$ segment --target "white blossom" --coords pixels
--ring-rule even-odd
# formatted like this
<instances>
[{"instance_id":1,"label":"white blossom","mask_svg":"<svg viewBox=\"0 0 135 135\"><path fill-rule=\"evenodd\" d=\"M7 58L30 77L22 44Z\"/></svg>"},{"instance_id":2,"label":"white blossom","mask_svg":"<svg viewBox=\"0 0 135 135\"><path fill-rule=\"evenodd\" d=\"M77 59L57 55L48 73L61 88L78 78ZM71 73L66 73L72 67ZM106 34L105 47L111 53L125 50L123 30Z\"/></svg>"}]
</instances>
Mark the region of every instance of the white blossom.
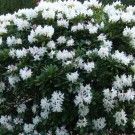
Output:
<instances>
[{"instance_id":1,"label":"white blossom","mask_svg":"<svg viewBox=\"0 0 135 135\"><path fill-rule=\"evenodd\" d=\"M89 63L84 63L84 70L86 70L88 72L92 72L92 71L95 67L95 66L94 62L87 62Z\"/></svg>"},{"instance_id":2,"label":"white blossom","mask_svg":"<svg viewBox=\"0 0 135 135\"><path fill-rule=\"evenodd\" d=\"M124 101L122 102L127 101L134 100L135 96L135 91L132 89L128 89L127 92L121 91L123 92L119 91L118 93L118 97L119 101Z\"/></svg>"},{"instance_id":3,"label":"white blossom","mask_svg":"<svg viewBox=\"0 0 135 135\"><path fill-rule=\"evenodd\" d=\"M60 26L67 28L68 28L69 24L69 21L62 19L58 20L57 21L57 25Z\"/></svg>"},{"instance_id":4,"label":"white blossom","mask_svg":"<svg viewBox=\"0 0 135 135\"><path fill-rule=\"evenodd\" d=\"M127 55L123 52L119 52L118 50L116 51L115 52L112 56L113 59L120 63L122 63L126 65L127 65L133 60L133 56L129 55Z\"/></svg>"},{"instance_id":5,"label":"white blossom","mask_svg":"<svg viewBox=\"0 0 135 135\"><path fill-rule=\"evenodd\" d=\"M3 43L2 38L2 37L0 37L0 45L2 45L2 41Z\"/></svg>"},{"instance_id":6,"label":"white blossom","mask_svg":"<svg viewBox=\"0 0 135 135\"><path fill-rule=\"evenodd\" d=\"M55 130L56 135L69 135L66 129L65 130L65 126L63 126L60 128L57 127L56 132Z\"/></svg>"},{"instance_id":7,"label":"white blossom","mask_svg":"<svg viewBox=\"0 0 135 135\"><path fill-rule=\"evenodd\" d=\"M74 101L76 106L83 107L85 103L88 104L90 104L92 99L92 97L91 88L89 84L88 84L85 86L84 87L81 83L80 86L80 87L77 93L79 93L75 96L75 100Z\"/></svg>"},{"instance_id":8,"label":"white blossom","mask_svg":"<svg viewBox=\"0 0 135 135\"><path fill-rule=\"evenodd\" d=\"M58 51L57 55L56 53L56 58L59 60L64 60L62 61L69 59L73 59L73 58L75 54L75 53L71 51L72 52L66 51L68 50L64 50L62 51Z\"/></svg>"},{"instance_id":9,"label":"white blossom","mask_svg":"<svg viewBox=\"0 0 135 135\"><path fill-rule=\"evenodd\" d=\"M82 128L82 127L86 127L88 123L85 117L83 119L79 119L77 123L77 127Z\"/></svg>"},{"instance_id":10,"label":"white blossom","mask_svg":"<svg viewBox=\"0 0 135 135\"><path fill-rule=\"evenodd\" d=\"M73 46L74 45L74 41L75 40L71 39L67 41L67 46Z\"/></svg>"},{"instance_id":11,"label":"white blossom","mask_svg":"<svg viewBox=\"0 0 135 135\"><path fill-rule=\"evenodd\" d=\"M115 107L116 99L115 99L117 96L117 89L116 91L113 87L110 91L109 89L104 89L103 92L104 97L103 100L103 105L107 112L109 112Z\"/></svg>"},{"instance_id":12,"label":"white blossom","mask_svg":"<svg viewBox=\"0 0 135 135\"><path fill-rule=\"evenodd\" d=\"M102 58L104 58L108 57L109 53L109 48L107 47L102 47L102 45L98 52L98 55Z\"/></svg>"},{"instance_id":13,"label":"white blossom","mask_svg":"<svg viewBox=\"0 0 135 135\"><path fill-rule=\"evenodd\" d=\"M134 119L132 123L133 127L134 129L135 127L135 121Z\"/></svg>"},{"instance_id":14,"label":"white blossom","mask_svg":"<svg viewBox=\"0 0 135 135\"><path fill-rule=\"evenodd\" d=\"M49 41L47 44L48 48L53 49L55 49L55 42L53 41Z\"/></svg>"},{"instance_id":15,"label":"white blossom","mask_svg":"<svg viewBox=\"0 0 135 135\"><path fill-rule=\"evenodd\" d=\"M65 36L60 36L57 40L58 45L59 44L63 44L66 43L66 39Z\"/></svg>"},{"instance_id":16,"label":"white blossom","mask_svg":"<svg viewBox=\"0 0 135 135\"><path fill-rule=\"evenodd\" d=\"M63 94L59 91L60 92L54 91L52 95L52 98L50 99L51 103L52 111L55 112L62 112L63 109L62 108L63 103L64 99L64 94Z\"/></svg>"},{"instance_id":17,"label":"white blossom","mask_svg":"<svg viewBox=\"0 0 135 135\"><path fill-rule=\"evenodd\" d=\"M113 116L115 119L116 125L120 126L121 125L125 126L127 122L127 119L125 111L123 109L120 111L115 113L115 115Z\"/></svg>"},{"instance_id":18,"label":"white blossom","mask_svg":"<svg viewBox=\"0 0 135 135\"><path fill-rule=\"evenodd\" d=\"M17 112L20 113L24 113L25 112L27 108L25 104L20 104L17 108Z\"/></svg>"},{"instance_id":19,"label":"white blossom","mask_svg":"<svg viewBox=\"0 0 135 135\"><path fill-rule=\"evenodd\" d=\"M0 92L3 92L4 91L6 87L4 82L0 81Z\"/></svg>"},{"instance_id":20,"label":"white blossom","mask_svg":"<svg viewBox=\"0 0 135 135\"><path fill-rule=\"evenodd\" d=\"M77 71L72 73L67 73L67 75L66 75L69 82L70 80L72 83L76 82L79 76L78 72Z\"/></svg>"},{"instance_id":21,"label":"white blossom","mask_svg":"<svg viewBox=\"0 0 135 135\"><path fill-rule=\"evenodd\" d=\"M8 77L9 84L13 87L16 85L14 84L20 81L19 77L15 75L13 77L12 75Z\"/></svg>"},{"instance_id":22,"label":"white blossom","mask_svg":"<svg viewBox=\"0 0 135 135\"><path fill-rule=\"evenodd\" d=\"M116 89L123 89L123 87L132 86L132 82L133 84L132 80L133 82L132 77L131 75L126 76L124 73L123 76L122 74L119 78L118 74L115 78L115 81L113 83L113 87Z\"/></svg>"},{"instance_id":23,"label":"white blossom","mask_svg":"<svg viewBox=\"0 0 135 135\"><path fill-rule=\"evenodd\" d=\"M32 76L32 72L30 68L29 70L28 67L24 67L23 69L20 69L20 75L23 80L26 80Z\"/></svg>"},{"instance_id":24,"label":"white blossom","mask_svg":"<svg viewBox=\"0 0 135 135\"><path fill-rule=\"evenodd\" d=\"M54 19L55 17L55 12L52 10L47 10L49 11L45 10L42 12L42 16L45 20L50 19Z\"/></svg>"},{"instance_id":25,"label":"white blossom","mask_svg":"<svg viewBox=\"0 0 135 135\"><path fill-rule=\"evenodd\" d=\"M80 116L84 117L85 116L89 113L89 109L88 106L83 106L79 107L79 108L78 112Z\"/></svg>"},{"instance_id":26,"label":"white blossom","mask_svg":"<svg viewBox=\"0 0 135 135\"><path fill-rule=\"evenodd\" d=\"M38 124L41 120L42 119L38 116L36 116L36 117L32 119L34 125L38 125Z\"/></svg>"},{"instance_id":27,"label":"white blossom","mask_svg":"<svg viewBox=\"0 0 135 135\"><path fill-rule=\"evenodd\" d=\"M93 122L93 126L95 127L92 127L98 131L103 129L103 127L104 129L106 125L106 121L104 117L100 118L95 120L95 119L91 122Z\"/></svg>"},{"instance_id":28,"label":"white blossom","mask_svg":"<svg viewBox=\"0 0 135 135\"><path fill-rule=\"evenodd\" d=\"M17 43L16 42L15 36L11 36L13 37L7 37L7 45L10 46Z\"/></svg>"},{"instance_id":29,"label":"white blossom","mask_svg":"<svg viewBox=\"0 0 135 135\"><path fill-rule=\"evenodd\" d=\"M23 48L21 49L17 49L15 53L17 54L15 54L17 58L21 58L26 57L27 53L28 53L27 49Z\"/></svg>"},{"instance_id":30,"label":"white blossom","mask_svg":"<svg viewBox=\"0 0 135 135\"><path fill-rule=\"evenodd\" d=\"M18 29L18 30L22 30L27 29L30 27L30 23L26 20L22 20L22 19L17 18L14 20L14 24L17 25Z\"/></svg>"},{"instance_id":31,"label":"white blossom","mask_svg":"<svg viewBox=\"0 0 135 135\"><path fill-rule=\"evenodd\" d=\"M34 129L34 125L32 124L27 124L25 123L23 128L25 133L31 133Z\"/></svg>"}]
</instances>

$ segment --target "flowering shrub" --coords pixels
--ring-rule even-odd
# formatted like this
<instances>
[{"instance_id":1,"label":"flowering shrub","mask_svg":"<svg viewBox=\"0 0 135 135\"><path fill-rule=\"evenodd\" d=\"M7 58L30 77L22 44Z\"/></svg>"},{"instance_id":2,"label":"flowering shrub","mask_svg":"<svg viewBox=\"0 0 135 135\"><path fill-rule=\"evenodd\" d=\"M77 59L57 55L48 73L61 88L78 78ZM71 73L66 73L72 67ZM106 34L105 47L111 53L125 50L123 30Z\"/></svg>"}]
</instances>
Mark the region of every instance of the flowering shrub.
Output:
<instances>
[{"instance_id":1,"label":"flowering shrub","mask_svg":"<svg viewBox=\"0 0 135 135\"><path fill-rule=\"evenodd\" d=\"M135 75L135 7L130 6L128 7L123 6L120 2L116 2L111 5L104 6L96 0L91 0L90 2L86 1L82 4L76 1L60 1L52 3L41 1L35 9L23 9L11 15L9 14L0 16L0 134L3 135L82 135L88 134L101 135L126 133L131 134L135 134Z\"/></svg>"}]
</instances>

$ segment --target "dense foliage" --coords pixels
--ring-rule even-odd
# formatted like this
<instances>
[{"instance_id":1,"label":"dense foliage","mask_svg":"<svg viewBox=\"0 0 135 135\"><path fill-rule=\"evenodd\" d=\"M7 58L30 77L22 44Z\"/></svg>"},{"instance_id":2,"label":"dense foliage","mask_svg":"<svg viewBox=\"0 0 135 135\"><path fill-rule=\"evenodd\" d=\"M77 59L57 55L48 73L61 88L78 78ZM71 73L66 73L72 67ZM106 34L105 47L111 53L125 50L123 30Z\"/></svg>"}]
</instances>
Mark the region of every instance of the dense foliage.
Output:
<instances>
[{"instance_id":1,"label":"dense foliage","mask_svg":"<svg viewBox=\"0 0 135 135\"><path fill-rule=\"evenodd\" d=\"M97 135L105 135L110 132L113 135L123 133L134 134L135 128L135 42L135 7L130 6L126 7L119 2L114 3L111 5L104 6L95 0L91 0L90 2L86 1L82 4L76 1L58 2L51 3L49 2L42 2L34 9L23 9L13 14L9 14L0 16L0 89L0 135L70 135L84 135L85 133Z\"/></svg>"},{"instance_id":2,"label":"dense foliage","mask_svg":"<svg viewBox=\"0 0 135 135\"><path fill-rule=\"evenodd\" d=\"M135 5L135 0L118 0L121 1L123 4L128 5ZM111 3L118 1L116 0L98 0L100 1L104 4L113 4Z\"/></svg>"},{"instance_id":3,"label":"dense foliage","mask_svg":"<svg viewBox=\"0 0 135 135\"><path fill-rule=\"evenodd\" d=\"M0 0L0 14L13 13L18 10L24 8L34 8L36 6L37 2L42 1L40 0ZM123 4L130 5L135 5L135 0L120 0ZM101 2L106 5L107 4L113 4L111 3L118 1L116 0L98 0ZM44 0L47 1L56 1L54 0ZM85 1L83 0L77 0L83 2Z\"/></svg>"},{"instance_id":4,"label":"dense foliage","mask_svg":"<svg viewBox=\"0 0 135 135\"><path fill-rule=\"evenodd\" d=\"M36 6L37 2L36 0L0 0L0 14L12 13L20 9L25 8L34 8Z\"/></svg>"}]
</instances>

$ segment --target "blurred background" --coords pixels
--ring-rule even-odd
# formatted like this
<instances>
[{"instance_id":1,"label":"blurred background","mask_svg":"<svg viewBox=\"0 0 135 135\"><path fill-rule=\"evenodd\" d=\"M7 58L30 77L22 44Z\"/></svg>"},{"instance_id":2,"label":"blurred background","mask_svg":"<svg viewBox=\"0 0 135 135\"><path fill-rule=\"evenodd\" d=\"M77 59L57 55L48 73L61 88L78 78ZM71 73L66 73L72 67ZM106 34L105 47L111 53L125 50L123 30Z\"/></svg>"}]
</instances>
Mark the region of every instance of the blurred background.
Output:
<instances>
[{"instance_id":1,"label":"blurred background","mask_svg":"<svg viewBox=\"0 0 135 135\"><path fill-rule=\"evenodd\" d=\"M17 9L28 8L34 8L38 2L39 1L41 0L0 0L0 14L13 13L13 12L19 10ZM130 5L135 5L135 0L120 0L123 4ZM117 0L98 0L105 4L110 4L115 1ZM79 0L83 2L85 0Z\"/></svg>"}]
</instances>

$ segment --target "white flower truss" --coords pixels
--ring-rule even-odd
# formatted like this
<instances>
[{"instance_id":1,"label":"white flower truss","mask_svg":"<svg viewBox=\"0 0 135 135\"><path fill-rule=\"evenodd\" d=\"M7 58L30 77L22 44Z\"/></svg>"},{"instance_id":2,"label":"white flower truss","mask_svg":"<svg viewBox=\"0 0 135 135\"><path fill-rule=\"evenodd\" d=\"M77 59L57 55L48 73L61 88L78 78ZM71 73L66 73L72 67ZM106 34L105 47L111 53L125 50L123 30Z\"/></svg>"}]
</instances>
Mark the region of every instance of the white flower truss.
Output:
<instances>
[{"instance_id":1,"label":"white flower truss","mask_svg":"<svg viewBox=\"0 0 135 135\"><path fill-rule=\"evenodd\" d=\"M76 106L83 107L85 103L86 104L90 104L92 99L92 94L90 85L88 84L85 86L84 86L81 84L80 83L80 87L77 93L79 93L75 96L75 100L74 101Z\"/></svg>"}]
</instances>

